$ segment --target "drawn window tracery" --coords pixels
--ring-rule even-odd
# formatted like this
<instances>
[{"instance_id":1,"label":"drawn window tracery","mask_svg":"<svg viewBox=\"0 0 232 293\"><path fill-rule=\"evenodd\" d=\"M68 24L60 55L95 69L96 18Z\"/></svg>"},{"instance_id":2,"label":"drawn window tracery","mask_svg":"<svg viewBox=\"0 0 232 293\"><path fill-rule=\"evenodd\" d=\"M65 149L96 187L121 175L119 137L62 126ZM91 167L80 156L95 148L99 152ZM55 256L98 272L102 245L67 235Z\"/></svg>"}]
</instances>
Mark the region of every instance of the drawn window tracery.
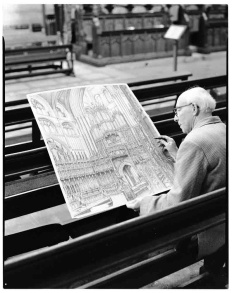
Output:
<instances>
[{"instance_id":1,"label":"drawn window tracery","mask_svg":"<svg viewBox=\"0 0 232 293\"><path fill-rule=\"evenodd\" d=\"M102 119L105 121L109 119L108 118L106 114L107 113L101 112Z\"/></svg>"},{"instance_id":2,"label":"drawn window tracery","mask_svg":"<svg viewBox=\"0 0 232 293\"><path fill-rule=\"evenodd\" d=\"M105 123L108 131L112 130L111 129L111 126L109 122L107 122Z\"/></svg>"},{"instance_id":3,"label":"drawn window tracery","mask_svg":"<svg viewBox=\"0 0 232 293\"><path fill-rule=\"evenodd\" d=\"M36 109L38 113L45 115L49 114L48 113L46 110L46 108L41 103L34 99L32 99L32 104Z\"/></svg>"},{"instance_id":4,"label":"drawn window tracery","mask_svg":"<svg viewBox=\"0 0 232 293\"><path fill-rule=\"evenodd\" d=\"M110 103L112 100L110 93L106 90L104 90L103 93L107 101Z\"/></svg>"},{"instance_id":5,"label":"drawn window tracery","mask_svg":"<svg viewBox=\"0 0 232 293\"><path fill-rule=\"evenodd\" d=\"M75 131L70 123L63 123L62 126L64 130L67 135L75 135Z\"/></svg>"},{"instance_id":6,"label":"drawn window tracery","mask_svg":"<svg viewBox=\"0 0 232 293\"><path fill-rule=\"evenodd\" d=\"M97 112L98 123L99 122L100 124L103 120L103 119L100 112Z\"/></svg>"},{"instance_id":7,"label":"drawn window tracery","mask_svg":"<svg viewBox=\"0 0 232 293\"><path fill-rule=\"evenodd\" d=\"M95 125L95 119L92 115L88 115L87 117L90 125L92 126Z\"/></svg>"},{"instance_id":8,"label":"drawn window tracery","mask_svg":"<svg viewBox=\"0 0 232 293\"><path fill-rule=\"evenodd\" d=\"M121 114L119 117L120 117L120 121L122 126L124 126L126 123L124 118Z\"/></svg>"},{"instance_id":9,"label":"drawn window tracery","mask_svg":"<svg viewBox=\"0 0 232 293\"><path fill-rule=\"evenodd\" d=\"M40 118L39 120L45 131L45 132L49 132L54 133L58 132L56 127L53 122L47 119Z\"/></svg>"},{"instance_id":10,"label":"drawn window tracery","mask_svg":"<svg viewBox=\"0 0 232 293\"><path fill-rule=\"evenodd\" d=\"M98 94L96 95L95 96L95 101L99 104L103 103L102 102L101 96Z\"/></svg>"},{"instance_id":11,"label":"drawn window tracery","mask_svg":"<svg viewBox=\"0 0 232 293\"><path fill-rule=\"evenodd\" d=\"M65 107L65 106L58 101L57 102L55 106L56 111L59 118L64 119L72 119L72 115Z\"/></svg>"},{"instance_id":12,"label":"drawn window tracery","mask_svg":"<svg viewBox=\"0 0 232 293\"><path fill-rule=\"evenodd\" d=\"M56 106L56 110L58 114L59 117L61 118L65 118L66 116L63 110L62 110L60 106Z\"/></svg>"},{"instance_id":13,"label":"drawn window tracery","mask_svg":"<svg viewBox=\"0 0 232 293\"><path fill-rule=\"evenodd\" d=\"M135 172L131 166L130 165L126 165L123 167L123 171L125 176L127 180L130 184L131 186L135 186L137 183L136 177L137 177Z\"/></svg>"},{"instance_id":14,"label":"drawn window tracery","mask_svg":"<svg viewBox=\"0 0 232 293\"><path fill-rule=\"evenodd\" d=\"M117 123L119 127L121 127L125 125L126 124L123 116L122 115L117 113L115 116L115 120Z\"/></svg>"}]
</instances>

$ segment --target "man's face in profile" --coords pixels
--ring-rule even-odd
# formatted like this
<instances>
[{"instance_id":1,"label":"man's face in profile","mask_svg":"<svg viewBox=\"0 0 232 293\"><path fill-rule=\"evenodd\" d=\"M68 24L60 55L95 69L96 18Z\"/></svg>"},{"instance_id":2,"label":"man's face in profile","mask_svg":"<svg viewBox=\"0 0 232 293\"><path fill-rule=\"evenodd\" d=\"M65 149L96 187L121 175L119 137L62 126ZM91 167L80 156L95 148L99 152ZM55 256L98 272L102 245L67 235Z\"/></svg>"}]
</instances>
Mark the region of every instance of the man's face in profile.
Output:
<instances>
[{"instance_id":1,"label":"man's face in profile","mask_svg":"<svg viewBox=\"0 0 232 293\"><path fill-rule=\"evenodd\" d=\"M176 106L176 113L174 119L179 125L183 133L188 133L192 130L193 116L193 106L192 104L187 102L185 96L185 94L182 94L178 99Z\"/></svg>"}]
</instances>

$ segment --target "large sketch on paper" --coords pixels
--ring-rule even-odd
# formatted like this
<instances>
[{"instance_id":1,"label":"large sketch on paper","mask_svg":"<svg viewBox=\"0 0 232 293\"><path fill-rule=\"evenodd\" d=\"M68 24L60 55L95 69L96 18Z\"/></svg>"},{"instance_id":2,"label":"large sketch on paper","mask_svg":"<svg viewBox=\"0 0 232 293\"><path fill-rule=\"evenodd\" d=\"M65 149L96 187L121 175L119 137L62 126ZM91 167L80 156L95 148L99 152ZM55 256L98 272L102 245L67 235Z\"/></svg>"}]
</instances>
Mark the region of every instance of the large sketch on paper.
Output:
<instances>
[{"instance_id":1,"label":"large sketch on paper","mask_svg":"<svg viewBox=\"0 0 232 293\"><path fill-rule=\"evenodd\" d=\"M163 154L154 138L159 134L150 119L126 84L116 85L99 85L71 88L28 95L28 99L46 144L65 199L72 217L81 217L86 216L97 211L97 206L105 204L110 208L120 205L137 197L161 192L171 187L173 178L173 164Z\"/></svg>"}]
</instances>

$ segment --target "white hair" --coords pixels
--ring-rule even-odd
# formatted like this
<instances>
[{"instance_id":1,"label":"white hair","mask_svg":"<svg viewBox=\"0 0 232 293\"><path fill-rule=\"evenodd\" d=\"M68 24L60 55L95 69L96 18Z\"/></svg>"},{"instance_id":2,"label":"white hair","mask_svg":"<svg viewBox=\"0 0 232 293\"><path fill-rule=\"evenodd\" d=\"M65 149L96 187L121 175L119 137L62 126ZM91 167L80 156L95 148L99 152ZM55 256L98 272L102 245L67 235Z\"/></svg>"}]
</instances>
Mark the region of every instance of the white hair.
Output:
<instances>
[{"instance_id":1,"label":"white hair","mask_svg":"<svg viewBox=\"0 0 232 293\"><path fill-rule=\"evenodd\" d=\"M212 112L214 111L216 106L216 102L214 98L210 95L208 91L201 87L195 87L186 91L182 94L185 98L187 103L194 103L199 106L200 110L206 113L208 112Z\"/></svg>"}]
</instances>

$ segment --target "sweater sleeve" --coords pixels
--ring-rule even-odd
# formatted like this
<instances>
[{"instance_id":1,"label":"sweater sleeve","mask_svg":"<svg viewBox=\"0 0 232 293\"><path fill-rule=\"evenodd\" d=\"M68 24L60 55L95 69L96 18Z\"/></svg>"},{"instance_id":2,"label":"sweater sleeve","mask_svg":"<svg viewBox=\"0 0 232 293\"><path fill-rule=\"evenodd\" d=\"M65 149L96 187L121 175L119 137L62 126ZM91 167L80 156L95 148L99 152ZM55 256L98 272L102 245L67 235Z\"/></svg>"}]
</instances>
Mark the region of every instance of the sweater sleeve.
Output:
<instances>
[{"instance_id":1,"label":"sweater sleeve","mask_svg":"<svg viewBox=\"0 0 232 293\"><path fill-rule=\"evenodd\" d=\"M145 215L155 211L162 210L170 207L188 199L198 196L200 194L203 182L207 172L207 159L204 153L201 148L192 142L184 141L181 145L178 151L176 159L174 174L174 179L173 186L167 194L163 194L157 197L153 196L148 196L143 198L140 203L140 215Z\"/></svg>"}]
</instances>

